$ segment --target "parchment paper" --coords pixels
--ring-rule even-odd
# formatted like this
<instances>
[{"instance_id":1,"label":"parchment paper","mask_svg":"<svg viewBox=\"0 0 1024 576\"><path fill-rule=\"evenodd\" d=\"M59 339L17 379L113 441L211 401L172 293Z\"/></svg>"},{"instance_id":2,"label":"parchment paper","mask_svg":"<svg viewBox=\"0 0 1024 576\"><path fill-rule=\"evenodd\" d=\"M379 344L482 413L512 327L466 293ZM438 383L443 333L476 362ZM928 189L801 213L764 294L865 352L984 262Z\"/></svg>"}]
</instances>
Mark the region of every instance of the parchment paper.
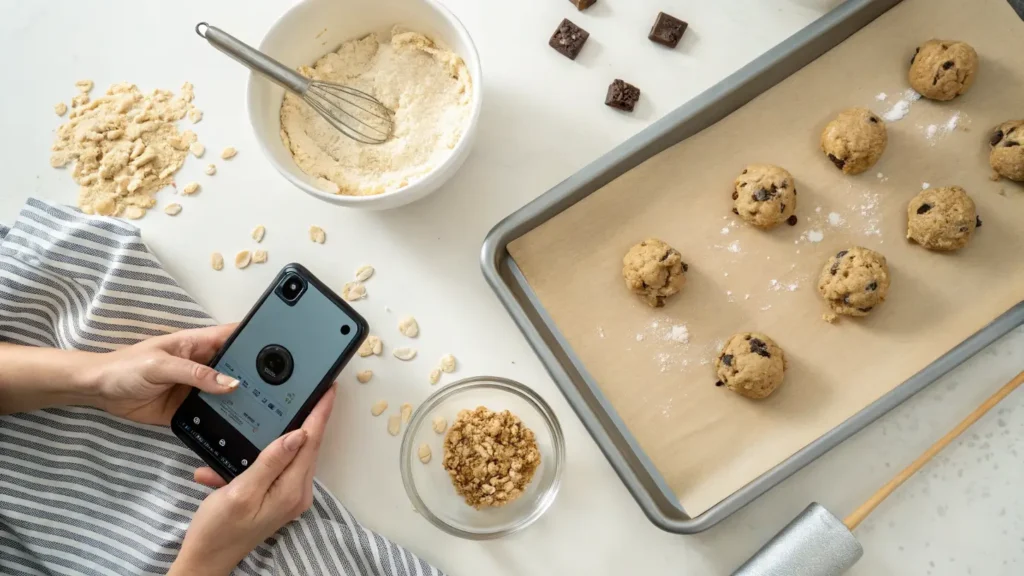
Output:
<instances>
[{"instance_id":1,"label":"parchment paper","mask_svg":"<svg viewBox=\"0 0 1024 576\"><path fill-rule=\"evenodd\" d=\"M1024 297L1024 186L1007 181L993 182L987 159L990 128L1007 119L1024 118L1024 24L1004 0L907 0L833 50L717 124L653 158L509 245L509 251L550 315L689 514L698 515L886 393ZM843 176L818 149L822 127L843 108L862 105L884 115L909 89L905 75L916 46L929 38L961 39L975 46L982 58L977 81L967 94L947 103L918 100L902 120L888 122L889 146L875 168L858 176ZM820 318L825 308L815 286L827 256L854 244L878 250L888 258L892 279L888 300L869 317L827 324ZM933 253L905 240L906 204L924 186L963 185L976 202L983 224L969 246L956 253ZM750 401L715 385L711 362L721 341L737 331L765 331L785 349L790 364L782 388L766 401ZM770 162L787 168L797 180L799 224L766 232L749 228L731 214L732 181L747 163ZM624 288L620 260L631 245L653 235L678 248L690 266L685 288L661 309L649 308Z\"/></svg>"}]
</instances>

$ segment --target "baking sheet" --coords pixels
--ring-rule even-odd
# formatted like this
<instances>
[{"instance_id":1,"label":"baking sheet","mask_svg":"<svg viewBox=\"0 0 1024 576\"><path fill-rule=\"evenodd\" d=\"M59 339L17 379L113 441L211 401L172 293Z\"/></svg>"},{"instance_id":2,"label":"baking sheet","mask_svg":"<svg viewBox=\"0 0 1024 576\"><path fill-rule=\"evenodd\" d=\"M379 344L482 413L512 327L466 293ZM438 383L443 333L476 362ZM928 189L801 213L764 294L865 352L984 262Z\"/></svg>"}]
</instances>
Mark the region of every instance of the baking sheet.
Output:
<instances>
[{"instance_id":1,"label":"baking sheet","mask_svg":"<svg viewBox=\"0 0 1024 576\"><path fill-rule=\"evenodd\" d=\"M704 511L873 402L1024 297L1023 235L1024 193L1020 185L988 180L987 138L990 127L1006 119L1024 117L1024 26L1003 0L972 2L971 19L963 19L963 5L955 0L906 0L844 43L712 127L656 156L507 246L543 306L624 423L691 517ZM903 95L907 65L917 43L932 37L960 38L975 46L982 58L978 80L969 92L950 103L914 102L905 118L889 123L889 147L880 162L867 174L842 176L818 150L818 136L825 123L841 109L859 104L884 115ZM888 301L869 318L826 325L820 318L823 308L814 284L827 256L853 244L877 249L888 257L893 280ZM790 366L783 389L764 402L751 402L714 386L710 363L719 341L740 330L766 331L787 351ZM975 200L984 224L968 247L955 254L933 254L905 241L905 205L923 185L963 185ZM764 232L744 226L729 214L732 179L750 162L776 163L793 172L799 192L799 225ZM620 274L622 256L631 244L654 235L677 247L690 265L687 287L662 309L650 309L624 289ZM664 339L674 325L687 327L688 343ZM813 230L824 237L819 243L807 238Z\"/></svg>"}]
</instances>

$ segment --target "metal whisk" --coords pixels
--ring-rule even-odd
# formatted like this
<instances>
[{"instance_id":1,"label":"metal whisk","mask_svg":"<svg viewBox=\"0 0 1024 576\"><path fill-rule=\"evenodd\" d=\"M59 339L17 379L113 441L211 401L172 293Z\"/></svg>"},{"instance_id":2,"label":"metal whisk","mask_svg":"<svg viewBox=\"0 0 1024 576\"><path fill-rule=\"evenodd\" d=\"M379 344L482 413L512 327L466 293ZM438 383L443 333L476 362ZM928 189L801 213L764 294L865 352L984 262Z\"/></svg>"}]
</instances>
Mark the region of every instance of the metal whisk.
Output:
<instances>
[{"instance_id":1,"label":"metal whisk","mask_svg":"<svg viewBox=\"0 0 1024 576\"><path fill-rule=\"evenodd\" d=\"M301 97L329 123L349 138L365 144L382 144L390 138L393 130L393 112L370 94L347 86L308 79L263 53L251 47L220 29L203 22L196 25L196 33L215 47L248 67Z\"/></svg>"}]
</instances>

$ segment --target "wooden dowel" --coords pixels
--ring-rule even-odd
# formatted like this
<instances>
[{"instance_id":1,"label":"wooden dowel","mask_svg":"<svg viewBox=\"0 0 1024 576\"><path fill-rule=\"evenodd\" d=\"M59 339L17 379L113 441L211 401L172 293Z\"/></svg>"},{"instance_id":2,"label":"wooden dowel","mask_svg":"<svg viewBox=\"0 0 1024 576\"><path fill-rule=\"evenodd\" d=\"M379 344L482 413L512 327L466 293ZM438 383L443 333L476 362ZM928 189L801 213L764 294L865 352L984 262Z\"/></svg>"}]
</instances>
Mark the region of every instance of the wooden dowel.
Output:
<instances>
[{"instance_id":1,"label":"wooden dowel","mask_svg":"<svg viewBox=\"0 0 1024 576\"><path fill-rule=\"evenodd\" d=\"M883 501L908 479L917 472L937 454L996 405L1024 382L1024 372L1022 372L1002 387L949 432L929 448L920 456L867 500L844 520L844 524L852 531Z\"/></svg>"}]
</instances>

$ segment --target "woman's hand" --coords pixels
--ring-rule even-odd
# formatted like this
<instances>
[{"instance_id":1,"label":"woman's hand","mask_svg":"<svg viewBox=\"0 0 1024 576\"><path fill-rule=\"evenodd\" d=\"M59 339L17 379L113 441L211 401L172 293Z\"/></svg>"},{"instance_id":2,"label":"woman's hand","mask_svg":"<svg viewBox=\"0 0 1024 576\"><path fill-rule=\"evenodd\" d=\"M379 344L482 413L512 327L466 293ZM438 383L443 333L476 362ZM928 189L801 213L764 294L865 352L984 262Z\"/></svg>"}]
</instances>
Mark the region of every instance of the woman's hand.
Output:
<instances>
[{"instance_id":1,"label":"woman's hand","mask_svg":"<svg viewBox=\"0 0 1024 576\"><path fill-rule=\"evenodd\" d=\"M195 475L198 482L219 488L206 498L194 516L169 576L192 574L227 574L256 547L310 507L313 499L312 487L318 451L336 394L336 385L331 387L314 408L301 427L277 439L262 451L251 467L227 484L209 468L199 468Z\"/></svg>"},{"instance_id":2,"label":"woman's hand","mask_svg":"<svg viewBox=\"0 0 1024 576\"><path fill-rule=\"evenodd\" d=\"M111 353L91 355L86 370L96 392L94 405L112 414L144 424L169 425L172 416L193 387L214 394L231 392L237 388L238 381L226 375L220 374L206 365L223 345L235 328L236 323L214 327L180 331L172 334L151 338L129 347Z\"/></svg>"}]
</instances>

